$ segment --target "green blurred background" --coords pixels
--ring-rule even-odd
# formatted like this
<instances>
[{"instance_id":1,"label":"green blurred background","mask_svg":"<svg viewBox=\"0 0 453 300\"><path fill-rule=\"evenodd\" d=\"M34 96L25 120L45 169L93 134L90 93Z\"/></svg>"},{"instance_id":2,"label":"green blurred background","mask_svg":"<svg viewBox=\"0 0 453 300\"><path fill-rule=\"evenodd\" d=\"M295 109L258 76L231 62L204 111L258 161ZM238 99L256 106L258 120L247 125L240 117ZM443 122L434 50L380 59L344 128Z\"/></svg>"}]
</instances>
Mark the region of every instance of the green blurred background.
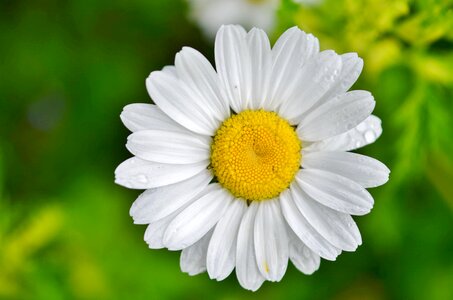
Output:
<instances>
[{"instance_id":1,"label":"green blurred background","mask_svg":"<svg viewBox=\"0 0 453 300\"><path fill-rule=\"evenodd\" d=\"M322 49L334 49L340 53L354 51L365 59L365 69L354 88L371 90L377 101L375 113L383 120L384 135L374 144L358 151L384 161L392 171L390 180L385 186L370 190L377 202L371 214L357 219L365 243L354 253L344 253L334 262L322 261L320 270L311 276L304 276L291 265L281 283L265 283L256 294L243 290L233 275L223 282L210 281L206 273L193 277L179 272L179 253L165 250L149 250L143 240L144 226L134 225L127 211L139 193L113 184L113 171L119 163L130 156L124 146L128 132L120 122L119 115L124 105L135 102L150 102L143 82L151 71L173 63L175 53L187 45L198 49L213 61L213 44L188 17L188 4L182 0L94 1L11 1L1 0L0 5L0 299L300 299L453 299L453 1L407 0L327 0L317 5L308 6L284 0L276 13L278 26L270 35L273 41L288 27L296 25L320 38Z\"/></svg>"}]
</instances>

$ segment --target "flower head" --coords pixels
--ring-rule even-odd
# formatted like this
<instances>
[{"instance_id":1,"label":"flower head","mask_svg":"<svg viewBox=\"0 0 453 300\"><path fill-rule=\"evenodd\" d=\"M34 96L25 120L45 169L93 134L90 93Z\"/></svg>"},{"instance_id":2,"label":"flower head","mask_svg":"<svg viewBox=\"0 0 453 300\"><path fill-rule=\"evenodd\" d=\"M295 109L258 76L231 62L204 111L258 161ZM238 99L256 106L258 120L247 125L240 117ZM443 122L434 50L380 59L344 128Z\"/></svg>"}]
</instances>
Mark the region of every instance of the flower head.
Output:
<instances>
[{"instance_id":1,"label":"flower head","mask_svg":"<svg viewBox=\"0 0 453 300\"><path fill-rule=\"evenodd\" d=\"M183 48L176 56L175 65L151 73L145 84L155 104L134 104L126 106L121 116L124 123L132 132L126 146L134 156L121 164L115 171L117 183L130 188L145 189L129 210L136 224L149 224L144 237L150 248L165 248L181 251L181 270L193 275L206 271L212 279L223 280L235 269L240 284L246 289L257 290L265 280L280 281L286 271L288 259L303 273L310 274L319 269L320 259L334 260L343 251L353 251L362 243L360 233L351 215L364 215L370 211L374 201L365 188L382 185L388 180L389 170L385 165L370 157L347 152L374 142L382 132L380 119L371 115L375 102L371 94L365 91L348 91L360 74L364 62L354 53L339 55L330 50L320 52L318 39L294 27L286 31L272 48L264 31L255 28L249 32L238 26L223 26L218 31L215 44L216 71L203 55L191 48Z\"/></svg>"}]
</instances>

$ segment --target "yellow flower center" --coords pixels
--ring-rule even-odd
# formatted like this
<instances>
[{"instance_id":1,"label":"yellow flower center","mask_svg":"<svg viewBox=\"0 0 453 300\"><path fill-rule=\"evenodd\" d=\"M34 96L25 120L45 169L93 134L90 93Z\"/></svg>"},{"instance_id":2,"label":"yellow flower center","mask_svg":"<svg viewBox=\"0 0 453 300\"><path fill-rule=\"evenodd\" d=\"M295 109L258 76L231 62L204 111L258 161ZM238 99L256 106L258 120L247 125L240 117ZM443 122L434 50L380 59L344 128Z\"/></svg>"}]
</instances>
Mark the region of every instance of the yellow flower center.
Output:
<instances>
[{"instance_id":1,"label":"yellow flower center","mask_svg":"<svg viewBox=\"0 0 453 300\"><path fill-rule=\"evenodd\" d=\"M299 169L301 157L301 144L294 129L290 124L275 113L261 110L255 111L247 110L231 117L224 122L215 134L214 141L211 148L211 164L215 175L219 183L236 197L248 200L260 200L269 199L277 196L290 185Z\"/></svg>"}]
</instances>

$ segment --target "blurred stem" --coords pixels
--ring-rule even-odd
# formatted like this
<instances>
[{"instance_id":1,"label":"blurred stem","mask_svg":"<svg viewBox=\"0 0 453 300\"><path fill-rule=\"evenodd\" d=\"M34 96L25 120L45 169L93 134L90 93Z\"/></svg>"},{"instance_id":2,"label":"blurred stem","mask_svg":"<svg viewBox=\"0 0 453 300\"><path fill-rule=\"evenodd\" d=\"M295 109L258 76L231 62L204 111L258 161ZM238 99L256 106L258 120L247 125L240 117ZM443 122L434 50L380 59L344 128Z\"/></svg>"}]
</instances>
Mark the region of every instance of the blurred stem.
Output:
<instances>
[{"instance_id":1,"label":"blurred stem","mask_svg":"<svg viewBox=\"0 0 453 300\"><path fill-rule=\"evenodd\" d=\"M416 80L414 88L412 92L405 100L395 114L393 121L397 126L401 128L401 134L396 144L397 157L396 162L393 168L393 180L399 183L403 182L407 177L407 173L415 173L415 171L420 169L419 166L422 165L423 156L422 145L422 130L420 114L425 101L424 100L424 92L426 88L425 83L421 80Z\"/></svg>"},{"instance_id":2,"label":"blurred stem","mask_svg":"<svg viewBox=\"0 0 453 300\"><path fill-rule=\"evenodd\" d=\"M453 212L453 187L452 183L453 175L453 163L445 154L438 152L440 153L429 153L428 156L426 167L427 176L431 183L437 190L442 196L442 197Z\"/></svg>"}]
</instances>

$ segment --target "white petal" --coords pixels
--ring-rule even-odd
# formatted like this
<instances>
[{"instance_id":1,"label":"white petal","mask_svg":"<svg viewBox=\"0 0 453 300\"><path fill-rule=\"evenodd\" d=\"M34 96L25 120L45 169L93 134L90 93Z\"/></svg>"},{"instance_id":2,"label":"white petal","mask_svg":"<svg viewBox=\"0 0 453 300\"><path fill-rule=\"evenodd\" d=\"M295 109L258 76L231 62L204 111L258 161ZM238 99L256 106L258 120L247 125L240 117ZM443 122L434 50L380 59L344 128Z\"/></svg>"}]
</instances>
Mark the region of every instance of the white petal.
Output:
<instances>
[{"instance_id":1,"label":"white petal","mask_svg":"<svg viewBox=\"0 0 453 300\"><path fill-rule=\"evenodd\" d=\"M289 251L288 248L288 239L286 229L286 225L283 217L278 199L273 199L259 202L259 206L255 220L254 235L255 253L258 267L261 273L267 280L274 281L280 281L286 271L288 260Z\"/></svg>"},{"instance_id":2,"label":"white petal","mask_svg":"<svg viewBox=\"0 0 453 300\"><path fill-rule=\"evenodd\" d=\"M355 53L348 53L340 55L342 62L342 68L340 74L337 78L335 82L329 90L322 97L318 102L317 105L323 104L336 96L346 93L352 86L358 78L362 70L363 66L363 60Z\"/></svg>"},{"instance_id":3,"label":"white petal","mask_svg":"<svg viewBox=\"0 0 453 300\"><path fill-rule=\"evenodd\" d=\"M303 67L307 61L308 61L314 57L319 53L320 49L320 47L319 42L317 38L311 34L305 34L307 35L302 35L302 38L306 40L302 43L301 49L300 47L301 54L299 63L301 67Z\"/></svg>"},{"instance_id":4,"label":"white petal","mask_svg":"<svg viewBox=\"0 0 453 300\"><path fill-rule=\"evenodd\" d=\"M170 223L164 236L164 245L170 250L177 250L185 248L191 245L197 241L213 227L223 215L225 210L230 205L234 198L224 189L219 185L215 183L209 185L202 193L201 197L196 200L185 209Z\"/></svg>"},{"instance_id":5,"label":"white petal","mask_svg":"<svg viewBox=\"0 0 453 300\"><path fill-rule=\"evenodd\" d=\"M206 234L198 241L192 245L182 250L180 258L180 263L181 271L187 273L192 276L199 274L206 271L206 257L208 245L212 234L212 230L211 230Z\"/></svg>"},{"instance_id":6,"label":"white petal","mask_svg":"<svg viewBox=\"0 0 453 300\"><path fill-rule=\"evenodd\" d=\"M355 127L369 116L374 109L375 103L373 96L368 91L352 91L333 99L320 106L304 117L301 121L297 128L298 136L305 141L319 141L345 132Z\"/></svg>"},{"instance_id":7,"label":"white petal","mask_svg":"<svg viewBox=\"0 0 453 300\"><path fill-rule=\"evenodd\" d=\"M319 52L319 42L313 35L307 34L296 27L292 27L282 34L275 44L272 50L273 64L272 71L272 75L270 83L270 90L269 101L265 103L264 109L275 111L282 102L286 101L297 86L295 78L300 75L303 66L315 55Z\"/></svg>"},{"instance_id":8,"label":"white petal","mask_svg":"<svg viewBox=\"0 0 453 300\"><path fill-rule=\"evenodd\" d=\"M288 224L301 241L314 252L318 255L328 260L335 260L337 256L341 253L341 250L333 246L312 227L301 213L293 201L290 190L285 190L280 195L280 201L282 209L282 212Z\"/></svg>"},{"instance_id":9,"label":"white petal","mask_svg":"<svg viewBox=\"0 0 453 300\"><path fill-rule=\"evenodd\" d=\"M247 34L247 41L251 62L251 75L252 79L251 84L251 97L247 107L255 110L263 107L263 103L267 103L268 89L272 65L272 54L269 40L265 32L260 29L254 28Z\"/></svg>"},{"instance_id":10,"label":"white petal","mask_svg":"<svg viewBox=\"0 0 453 300\"><path fill-rule=\"evenodd\" d=\"M210 155L210 146L212 141L210 137L193 134L188 134L177 132L154 130L143 130L130 134L126 146L130 152L140 158L147 160L161 163L178 164L188 164L195 163L209 159Z\"/></svg>"},{"instance_id":11,"label":"white petal","mask_svg":"<svg viewBox=\"0 0 453 300\"><path fill-rule=\"evenodd\" d=\"M236 274L240 285L244 288L252 291L256 291L261 286L265 279L261 274L256 263L256 260L254 244L254 229L255 219L258 207L257 201L253 201L248 208L241 222L238 234L236 257Z\"/></svg>"},{"instance_id":12,"label":"white petal","mask_svg":"<svg viewBox=\"0 0 453 300\"><path fill-rule=\"evenodd\" d=\"M303 273L307 275L311 275L312 274L319 269L320 263L320 256L308 248L295 234L291 229L288 229L288 233L290 238L289 247L289 257L292 262L297 269Z\"/></svg>"},{"instance_id":13,"label":"white petal","mask_svg":"<svg viewBox=\"0 0 453 300\"><path fill-rule=\"evenodd\" d=\"M320 204L310 197L295 184L291 186L292 197L299 210L310 224L326 239L337 248L348 251L356 251L357 246L361 244L361 238L360 233L354 221L350 215L338 212Z\"/></svg>"},{"instance_id":14,"label":"white petal","mask_svg":"<svg viewBox=\"0 0 453 300\"><path fill-rule=\"evenodd\" d=\"M120 117L124 124L129 130L133 132L141 130L161 130L170 131L185 132L189 133L189 131L175 122L171 119L155 105L152 104L136 103L134 104L130 104L124 107Z\"/></svg>"},{"instance_id":15,"label":"white petal","mask_svg":"<svg viewBox=\"0 0 453 300\"><path fill-rule=\"evenodd\" d=\"M149 224L145 232L144 239L148 245L152 249L160 249L165 247L163 243L163 237L166 230L173 219L182 211L184 207L182 207L177 210L171 214L159 220Z\"/></svg>"},{"instance_id":16,"label":"white petal","mask_svg":"<svg viewBox=\"0 0 453 300\"><path fill-rule=\"evenodd\" d=\"M136 157L132 157L119 165L115 171L115 183L133 189L145 189L154 188L171 184L185 180L199 173L209 165L209 160L199 162L192 164L179 165L169 164L165 164L147 161Z\"/></svg>"},{"instance_id":17,"label":"white petal","mask_svg":"<svg viewBox=\"0 0 453 300\"><path fill-rule=\"evenodd\" d=\"M348 53L340 55L342 62L342 67L341 72L336 83L332 89L328 92L326 96L327 98L331 97L335 97L335 96L346 92L349 90L359 77L363 67L363 60L359 57L358 57L357 53Z\"/></svg>"},{"instance_id":18,"label":"white petal","mask_svg":"<svg viewBox=\"0 0 453 300\"><path fill-rule=\"evenodd\" d=\"M133 218L135 224L149 224L170 215L181 207L193 201L195 196L205 189L213 177L212 173L208 170L204 170L196 175L186 180L174 184L147 190L139 196L137 200L133 204L130 210L130 214Z\"/></svg>"},{"instance_id":19,"label":"white petal","mask_svg":"<svg viewBox=\"0 0 453 300\"><path fill-rule=\"evenodd\" d=\"M358 125L352 129L346 132L341 134L312 144L304 148L304 151L347 151L354 150L372 143L378 139L382 133L381 121L378 117L371 115L366 119Z\"/></svg>"},{"instance_id":20,"label":"white petal","mask_svg":"<svg viewBox=\"0 0 453 300\"><path fill-rule=\"evenodd\" d=\"M185 83L173 74L169 72L155 71L150 74L146 81L146 85L148 92L153 100L159 107L163 111L171 118L178 123L188 129L194 132L205 135L213 136L218 127L219 123L214 117L206 113L203 107L203 102L192 93Z\"/></svg>"},{"instance_id":21,"label":"white petal","mask_svg":"<svg viewBox=\"0 0 453 300\"><path fill-rule=\"evenodd\" d=\"M382 163L377 160L370 157L354 153L346 152L311 152L303 154L302 165L305 168L310 169L310 168L323 170L343 176L356 182L366 188L379 186L388 181L390 170Z\"/></svg>"},{"instance_id":22,"label":"white petal","mask_svg":"<svg viewBox=\"0 0 453 300\"><path fill-rule=\"evenodd\" d=\"M251 92L251 75L250 56L248 50L246 38L246 33L242 27L233 25L227 25L220 28L216 36L215 43L215 59L217 71L219 75L220 80L223 85L225 94L233 110L238 113L246 108L250 100Z\"/></svg>"},{"instance_id":23,"label":"white petal","mask_svg":"<svg viewBox=\"0 0 453 300\"><path fill-rule=\"evenodd\" d=\"M326 206L338 211L341 212L354 215L363 215L368 213L371 209L373 207L374 201L368 191L357 183L345 177L332 173L315 169L303 169L296 175L296 180L300 187L310 196L315 200Z\"/></svg>"},{"instance_id":24,"label":"white petal","mask_svg":"<svg viewBox=\"0 0 453 300\"><path fill-rule=\"evenodd\" d=\"M176 68L175 66L165 66L162 70L162 72L164 72L175 77L177 77L177 73Z\"/></svg>"},{"instance_id":25,"label":"white petal","mask_svg":"<svg viewBox=\"0 0 453 300\"><path fill-rule=\"evenodd\" d=\"M216 119L219 126L223 121L229 117L230 111L228 103L221 94L219 86L220 84L217 74L210 63L201 53L194 49L189 47L185 47L176 55L175 64L178 76L196 96L201 103L200 108L204 110L205 114L209 115Z\"/></svg>"},{"instance_id":26,"label":"white petal","mask_svg":"<svg viewBox=\"0 0 453 300\"><path fill-rule=\"evenodd\" d=\"M225 215L221 218L216 226L208 248L207 261L207 269L211 279L223 280L233 271L236 261L236 249L238 232L241 221L244 214L247 209L246 201L239 199L235 199L225 213Z\"/></svg>"},{"instance_id":27,"label":"white petal","mask_svg":"<svg viewBox=\"0 0 453 300\"><path fill-rule=\"evenodd\" d=\"M279 113L290 122L295 123L298 117L315 105L319 100L332 86L340 73L342 66L342 62L340 56L333 51L330 50L321 52L310 61L304 65L298 77L294 81L297 85L292 92L287 101L283 102L279 110Z\"/></svg>"}]
</instances>

